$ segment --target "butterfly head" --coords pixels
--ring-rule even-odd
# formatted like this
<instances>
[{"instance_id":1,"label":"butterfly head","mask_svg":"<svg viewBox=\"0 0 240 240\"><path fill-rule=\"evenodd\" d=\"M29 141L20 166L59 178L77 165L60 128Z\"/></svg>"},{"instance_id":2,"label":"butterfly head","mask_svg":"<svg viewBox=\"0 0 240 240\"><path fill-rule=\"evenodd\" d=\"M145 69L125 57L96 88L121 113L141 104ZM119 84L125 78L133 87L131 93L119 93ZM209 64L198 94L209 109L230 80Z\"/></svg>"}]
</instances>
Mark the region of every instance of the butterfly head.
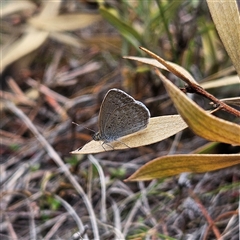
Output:
<instances>
[{"instance_id":1,"label":"butterfly head","mask_svg":"<svg viewBox=\"0 0 240 240\"><path fill-rule=\"evenodd\" d=\"M99 141L101 140L101 136L100 132L98 132L94 134L92 138L94 139L92 140Z\"/></svg>"}]
</instances>

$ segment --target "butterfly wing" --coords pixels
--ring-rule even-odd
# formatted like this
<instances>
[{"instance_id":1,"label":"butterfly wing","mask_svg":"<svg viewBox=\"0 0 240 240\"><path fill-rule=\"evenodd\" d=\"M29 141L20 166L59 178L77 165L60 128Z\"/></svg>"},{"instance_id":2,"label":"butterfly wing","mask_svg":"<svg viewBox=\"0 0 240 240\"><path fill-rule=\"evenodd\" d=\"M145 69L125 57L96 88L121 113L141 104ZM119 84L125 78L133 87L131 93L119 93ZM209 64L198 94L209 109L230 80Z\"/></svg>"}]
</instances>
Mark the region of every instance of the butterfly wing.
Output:
<instances>
[{"instance_id":1,"label":"butterfly wing","mask_svg":"<svg viewBox=\"0 0 240 240\"><path fill-rule=\"evenodd\" d=\"M99 132L101 136L104 131L105 127L105 125L109 122L109 118L111 118L112 113L118 108L120 108L128 103L134 102L135 101L134 98L133 98L124 92L118 89L112 89L108 91L103 100L100 110L98 123L99 127Z\"/></svg>"},{"instance_id":2,"label":"butterfly wing","mask_svg":"<svg viewBox=\"0 0 240 240\"><path fill-rule=\"evenodd\" d=\"M150 113L144 104L140 102L135 100L130 96L123 92L118 90L117 92L109 92L111 99L107 94L105 100L102 105L104 109L104 121L102 118L102 130L101 134L104 141L110 142L115 140L119 138L146 128L150 117ZM113 93L113 96L110 95ZM107 112L107 116L105 115Z\"/></svg>"}]
</instances>

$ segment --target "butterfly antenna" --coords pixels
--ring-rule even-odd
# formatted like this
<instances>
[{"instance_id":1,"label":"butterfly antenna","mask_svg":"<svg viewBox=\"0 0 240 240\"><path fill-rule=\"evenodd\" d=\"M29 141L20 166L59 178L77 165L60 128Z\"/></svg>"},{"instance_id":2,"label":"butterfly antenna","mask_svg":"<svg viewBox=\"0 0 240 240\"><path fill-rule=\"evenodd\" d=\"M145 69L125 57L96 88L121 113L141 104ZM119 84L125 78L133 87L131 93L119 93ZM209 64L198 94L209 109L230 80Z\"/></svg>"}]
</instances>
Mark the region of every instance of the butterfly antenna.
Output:
<instances>
[{"instance_id":1,"label":"butterfly antenna","mask_svg":"<svg viewBox=\"0 0 240 240\"><path fill-rule=\"evenodd\" d=\"M95 133L95 131L86 127L83 126L85 128ZM78 124L79 123L72 122L72 124L74 124L78 126L82 126ZM78 148L77 151L81 150L83 146L82 146ZM87 143L90 142L89 140Z\"/></svg>"},{"instance_id":2,"label":"butterfly antenna","mask_svg":"<svg viewBox=\"0 0 240 240\"><path fill-rule=\"evenodd\" d=\"M87 127L83 126L82 127L91 131L95 133L97 133L95 131ZM82 126L74 122L71 123L74 124L78 126Z\"/></svg>"}]
</instances>

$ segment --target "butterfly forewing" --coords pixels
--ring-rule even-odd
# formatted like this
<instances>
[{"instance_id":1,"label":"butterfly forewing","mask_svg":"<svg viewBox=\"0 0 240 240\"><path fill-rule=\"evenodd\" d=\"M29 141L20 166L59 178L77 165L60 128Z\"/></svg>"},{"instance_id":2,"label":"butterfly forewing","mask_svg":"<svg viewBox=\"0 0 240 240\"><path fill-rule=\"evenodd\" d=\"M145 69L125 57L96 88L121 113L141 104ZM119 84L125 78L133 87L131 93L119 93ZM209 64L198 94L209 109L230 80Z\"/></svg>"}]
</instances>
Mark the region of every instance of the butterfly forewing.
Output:
<instances>
[{"instance_id":1,"label":"butterfly forewing","mask_svg":"<svg viewBox=\"0 0 240 240\"><path fill-rule=\"evenodd\" d=\"M105 96L100 109L99 118L98 125L99 123L99 132L105 131L103 129L103 128L105 124L108 120L112 113L115 109L120 108L126 104L129 103L136 101L132 97L128 95L124 92L118 89L110 89Z\"/></svg>"},{"instance_id":2,"label":"butterfly forewing","mask_svg":"<svg viewBox=\"0 0 240 240\"><path fill-rule=\"evenodd\" d=\"M144 104L136 100L124 92L118 89L110 89L106 95L101 106L99 117L99 131L94 137L95 140L101 140L105 142L110 142L116 140L121 137L138 131L143 129L147 126L150 116L149 111Z\"/></svg>"},{"instance_id":3,"label":"butterfly forewing","mask_svg":"<svg viewBox=\"0 0 240 240\"><path fill-rule=\"evenodd\" d=\"M125 104L122 108L118 108L113 112L111 116L105 124L104 127L104 135L106 139L111 141L119 138L146 128L147 125L149 120L149 113L147 109L141 105L139 104L134 104L130 103L132 104Z\"/></svg>"}]
</instances>

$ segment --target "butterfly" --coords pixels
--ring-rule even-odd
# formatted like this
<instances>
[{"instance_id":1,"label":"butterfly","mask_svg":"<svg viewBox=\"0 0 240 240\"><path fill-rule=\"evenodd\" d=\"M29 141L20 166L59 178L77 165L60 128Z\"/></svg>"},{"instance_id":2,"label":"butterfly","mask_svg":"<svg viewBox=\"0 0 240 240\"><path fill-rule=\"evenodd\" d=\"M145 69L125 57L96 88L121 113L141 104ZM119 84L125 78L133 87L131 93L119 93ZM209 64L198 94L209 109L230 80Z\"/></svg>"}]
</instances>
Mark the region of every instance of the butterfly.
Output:
<instances>
[{"instance_id":1,"label":"butterfly","mask_svg":"<svg viewBox=\"0 0 240 240\"><path fill-rule=\"evenodd\" d=\"M109 90L105 96L102 103L99 114L98 127L99 125L99 131L92 136L95 141L103 141L103 144L107 144L116 141L120 138L127 135L134 133L143 129L147 127L150 117L150 113L147 107L141 102L136 100L132 97L123 91L115 88Z\"/></svg>"}]
</instances>

